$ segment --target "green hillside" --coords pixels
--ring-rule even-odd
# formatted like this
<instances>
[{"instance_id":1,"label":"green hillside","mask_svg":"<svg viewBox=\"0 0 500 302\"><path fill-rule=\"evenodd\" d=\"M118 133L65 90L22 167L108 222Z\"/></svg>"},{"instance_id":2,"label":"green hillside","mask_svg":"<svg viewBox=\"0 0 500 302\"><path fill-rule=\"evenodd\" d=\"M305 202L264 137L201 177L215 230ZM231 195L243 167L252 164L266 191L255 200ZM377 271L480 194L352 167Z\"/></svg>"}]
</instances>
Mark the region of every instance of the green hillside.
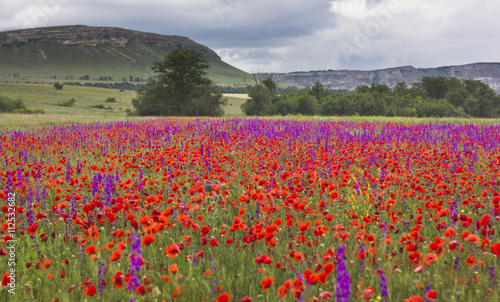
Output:
<instances>
[{"instance_id":1,"label":"green hillside","mask_svg":"<svg viewBox=\"0 0 500 302\"><path fill-rule=\"evenodd\" d=\"M251 79L251 75L224 62L212 50L185 37L160 35L116 28L111 28L80 26L65 26L5 32L0 32L0 82L35 83L74 82L87 83L102 82L106 83L119 82L144 82L153 75L150 68L153 62L163 60L165 56L178 47L191 48L204 52L210 60L211 68L208 73L212 81L220 85L243 85Z\"/></svg>"}]
</instances>

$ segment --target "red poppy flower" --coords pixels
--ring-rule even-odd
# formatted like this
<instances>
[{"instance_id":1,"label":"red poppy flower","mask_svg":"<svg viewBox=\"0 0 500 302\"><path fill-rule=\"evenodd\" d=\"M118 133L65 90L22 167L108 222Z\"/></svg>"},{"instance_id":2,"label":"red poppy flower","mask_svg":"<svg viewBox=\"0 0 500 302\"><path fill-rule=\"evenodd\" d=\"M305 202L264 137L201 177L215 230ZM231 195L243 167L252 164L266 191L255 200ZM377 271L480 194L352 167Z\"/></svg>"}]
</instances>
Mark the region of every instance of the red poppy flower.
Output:
<instances>
[{"instance_id":1,"label":"red poppy flower","mask_svg":"<svg viewBox=\"0 0 500 302\"><path fill-rule=\"evenodd\" d=\"M431 299L432 301L436 301L435 300L437 296L438 292L434 290L431 290L423 297Z\"/></svg>"},{"instance_id":2,"label":"red poppy flower","mask_svg":"<svg viewBox=\"0 0 500 302\"><path fill-rule=\"evenodd\" d=\"M210 242L210 247L218 246L218 242L217 238L213 238Z\"/></svg>"},{"instance_id":3,"label":"red poppy flower","mask_svg":"<svg viewBox=\"0 0 500 302\"><path fill-rule=\"evenodd\" d=\"M51 265L52 264L52 260L48 258L45 258L40 261L40 267L44 270L48 270L48 269Z\"/></svg>"},{"instance_id":4,"label":"red poppy flower","mask_svg":"<svg viewBox=\"0 0 500 302\"><path fill-rule=\"evenodd\" d=\"M39 224L37 223L34 224L29 226L27 229L28 234L33 235L35 235Z\"/></svg>"},{"instance_id":5,"label":"red poppy flower","mask_svg":"<svg viewBox=\"0 0 500 302\"><path fill-rule=\"evenodd\" d=\"M364 290L362 298L365 300L370 300L372 295L373 295L374 291L375 292L373 287L368 287Z\"/></svg>"},{"instance_id":6,"label":"red poppy flower","mask_svg":"<svg viewBox=\"0 0 500 302\"><path fill-rule=\"evenodd\" d=\"M489 224L490 218L489 214L486 214L480 219L479 224L481 226L488 226Z\"/></svg>"},{"instance_id":7,"label":"red poppy flower","mask_svg":"<svg viewBox=\"0 0 500 302\"><path fill-rule=\"evenodd\" d=\"M413 296L408 299L405 299L404 302L422 302L424 299L421 297L417 296Z\"/></svg>"},{"instance_id":8,"label":"red poppy flower","mask_svg":"<svg viewBox=\"0 0 500 302\"><path fill-rule=\"evenodd\" d=\"M4 287L8 285L8 284L11 283L11 279L12 280L10 276L10 274L11 273L7 272L3 275L2 280L2 286Z\"/></svg>"},{"instance_id":9,"label":"red poppy flower","mask_svg":"<svg viewBox=\"0 0 500 302\"><path fill-rule=\"evenodd\" d=\"M139 295L144 295L146 291L145 287L142 285L140 286L135 289L135 293Z\"/></svg>"},{"instance_id":10,"label":"red poppy flower","mask_svg":"<svg viewBox=\"0 0 500 302\"><path fill-rule=\"evenodd\" d=\"M85 253L89 255L95 254L96 250L96 246L92 244L93 245L89 245L85 250Z\"/></svg>"},{"instance_id":11,"label":"red poppy flower","mask_svg":"<svg viewBox=\"0 0 500 302\"><path fill-rule=\"evenodd\" d=\"M300 252L295 252L293 256L293 258L296 262L300 263L301 262L305 259L302 253Z\"/></svg>"},{"instance_id":12,"label":"red poppy flower","mask_svg":"<svg viewBox=\"0 0 500 302\"><path fill-rule=\"evenodd\" d=\"M272 263L273 259L274 258L271 258L265 254L262 255L254 259L254 262L258 264L262 263L267 264L268 264Z\"/></svg>"},{"instance_id":13,"label":"red poppy flower","mask_svg":"<svg viewBox=\"0 0 500 302\"><path fill-rule=\"evenodd\" d=\"M475 244L478 244L480 242L480 238L477 236L473 234L468 235L465 239L465 241L472 242Z\"/></svg>"},{"instance_id":14,"label":"red poppy flower","mask_svg":"<svg viewBox=\"0 0 500 302\"><path fill-rule=\"evenodd\" d=\"M121 258L121 256L122 252L120 251L113 251L111 255L109 261L112 262L116 261Z\"/></svg>"},{"instance_id":15,"label":"red poppy flower","mask_svg":"<svg viewBox=\"0 0 500 302\"><path fill-rule=\"evenodd\" d=\"M96 293L96 289L95 285L92 285L88 287L85 293L85 296L94 296Z\"/></svg>"},{"instance_id":16,"label":"red poppy flower","mask_svg":"<svg viewBox=\"0 0 500 302\"><path fill-rule=\"evenodd\" d=\"M182 294L181 286L180 285L176 287L172 293L172 298L173 300L177 300L177 298L179 298Z\"/></svg>"},{"instance_id":17,"label":"red poppy flower","mask_svg":"<svg viewBox=\"0 0 500 302\"><path fill-rule=\"evenodd\" d=\"M121 289L123 286L123 273L121 272L117 272L113 277L112 275L111 282L117 289Z\"/></svg>"},{"instance_id":18,"label":"red poppy flower","mask_svg":"<svg viewBox=\"0 0 500 302\"><path fill-rule=\"evenodd\" d=\"M169 272L175 274L178 272L178 267L176 263L175 263L171 265L168 269Z\"/></svg>"},{"instance_id":19,"label":"red poppy flower","mask_svg":"<svg viewBox=\"0 0 500 302\"><path fill-rule=\"evenodd\" d=\"M150 244L155 242L156 241L155 237L154 237L150 235L146 235L146 237L145 235L142 241L142 244L145 246L149 246Z\"/></svg>"},{"instance_id":20,"label":"red poppy flower","mask_svg":"<svg viewBox=\"0 0 500 302\"><path fill-rule=\"evenodd\" d=\"M334 270L334 266L333 263L327 263L323 268L324 271L328 274L329 274Z\"/></svg>"},{"instance_id":21,"label":"red poppy flower","mask_svg":"<svg viewBox=\"0 0 500 302\"><path fill-rule=\"evenodd\" d=\"M227 293L224 293L220 294L217 298L217 302L228 302L230 299L231 295Z\"/></svg>"},{"instance_id":22,"label":"red poppy flower","mask_svg":"<svg viewBox=\"0 0 500 302\"><path fill-rule=\"evenodd\" d=\"M491 253L495 254L498 257L500 257L500 243L495 243L497 244L492 245L490 248Z\"/></svg>"},{"instance_id":23,"label":"red poppy flower","mask_svg":"<svg viewBox=\"0 0 500 302\"><path fill-rule=\"evenodd\" d=\"M178 244L176 243L172 243L174 244L170 244L165 250L165 254L170 258L174 258L180 253L180 249Z\"/></svg>"},{"instance_id":24,"label":"red poppy flower","mask_svg":"<svg viewBox=\"0 0 500 302\"><path fill-rule=\"evenodd\" d=\"M291 280L286 280L283 285L278 288L278 292L277 296L281 298L287 297L288 291L293 285Z\"/></svg>"},{"instance_id":25,"label":"red poppy flower","mask_svg":"<svg viewBox=\"0 0 500 302\"><path fill-rule=\"evenodd\" d=\"M272 277L267 277L262 280L261 284L263 291L265 291L273 284L274 280Z\"/></svg>"}]
</instances>

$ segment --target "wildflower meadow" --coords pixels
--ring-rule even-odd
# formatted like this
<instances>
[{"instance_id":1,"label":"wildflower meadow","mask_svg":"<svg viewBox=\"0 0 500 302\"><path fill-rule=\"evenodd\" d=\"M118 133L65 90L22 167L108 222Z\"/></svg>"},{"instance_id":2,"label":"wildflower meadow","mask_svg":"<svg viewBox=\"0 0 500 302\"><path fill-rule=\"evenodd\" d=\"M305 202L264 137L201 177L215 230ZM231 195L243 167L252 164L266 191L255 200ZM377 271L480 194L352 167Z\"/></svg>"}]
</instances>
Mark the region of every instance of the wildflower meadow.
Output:
<instances>
[{"instance_id":1,"label":"wildflower meadow","mask_svg":"<svg viewBox=\"0 0 500 302\"><path fill-rule=\"evenodd\" d=\"M22 131L0 130L0 205L2 212L0 253L1 301L393 301L500 301L500 125L450 124L435 122L408 123L302 120L169 118L140 121L82 124L36 128Z\"/></svg>"}]
</instances>

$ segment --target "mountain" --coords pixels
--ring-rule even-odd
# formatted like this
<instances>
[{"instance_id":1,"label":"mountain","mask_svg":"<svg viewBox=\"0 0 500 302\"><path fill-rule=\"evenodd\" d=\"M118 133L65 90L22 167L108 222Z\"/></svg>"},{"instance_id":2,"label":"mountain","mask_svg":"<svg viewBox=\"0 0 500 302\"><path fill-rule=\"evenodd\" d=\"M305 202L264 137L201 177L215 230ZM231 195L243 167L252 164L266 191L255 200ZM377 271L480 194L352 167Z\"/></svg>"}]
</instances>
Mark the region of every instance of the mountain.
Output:
<instances>
[{"instance_id":1,"label":"mountain","mask_svg":"<svg viewBox=\"0 0 500 302\"><path fill-rule=\"evenodd\" d=\"M165 56L180 47L197 50L206 54L210 61L211 66L208 75L214 83L226 85L244 85L245 80L252 79L251 75L224 62L214 51L183 36L163 35L119 28L109 27L93 27L81 25L39 28L0 32L0 81L52 83L56 81L103 82L143 82L153 75L151 68L153 62L163 60Z\"/></svg>"},{"instance_id":2,"label":"mountain","mask_svg":"<svg viewBox=\"0 0 500 302\"><path fill-rule=\"evenodd\" d=\"M361 85L371 85L372 82L383 84L393 87L398 82L405 82L409 86L414 83L419 81L423 76L440 77L454 77L458 79L474 79L479 80L487 84L496 91L500 93L500 63L474 63L465 65L440 67L436 68L416 68L412 66L406 66L368 71L352 70L333 70L285 73L260 73L259 76L264 77L272 76L274 80L283 83L292 85L311 86L318 80L325 86L331 89L345 89L352 90Z\"/></svg>"}]
</instances>

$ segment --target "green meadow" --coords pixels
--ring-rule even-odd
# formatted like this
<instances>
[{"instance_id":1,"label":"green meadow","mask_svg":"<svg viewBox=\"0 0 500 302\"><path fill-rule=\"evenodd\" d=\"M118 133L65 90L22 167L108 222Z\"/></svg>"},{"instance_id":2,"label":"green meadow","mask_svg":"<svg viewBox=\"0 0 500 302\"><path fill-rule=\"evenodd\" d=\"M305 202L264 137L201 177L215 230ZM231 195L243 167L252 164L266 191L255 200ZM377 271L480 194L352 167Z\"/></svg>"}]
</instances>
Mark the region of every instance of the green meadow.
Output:
<instances>
[{"instance_id":1,"label":"green meadow","mask_svg":"<svg viewBox=\"0 0 500 302\"><path fill-rule=\"evenodd\" d=\"M148 119L144 117L127 116L126 109L133 109L131 102L136 95L136 91L88 87L64 86L62 90L56 90L52 85L40 84L0 83L0 96L23 100L28 109L43 109L46 114L0 114L0 129L22 129L28 127L38 127L62 124L103 122ZM225 116L230 117L243 115L240 107L247 98L247 94L225 94L228 103L224 106ZM75 99L75 104L71 107L58 106L71 99ZM106 102L106 98L115 98L115 103ZM90 107L100 105L108 109L99 109Z\"/></svg>"}]
</instances>

